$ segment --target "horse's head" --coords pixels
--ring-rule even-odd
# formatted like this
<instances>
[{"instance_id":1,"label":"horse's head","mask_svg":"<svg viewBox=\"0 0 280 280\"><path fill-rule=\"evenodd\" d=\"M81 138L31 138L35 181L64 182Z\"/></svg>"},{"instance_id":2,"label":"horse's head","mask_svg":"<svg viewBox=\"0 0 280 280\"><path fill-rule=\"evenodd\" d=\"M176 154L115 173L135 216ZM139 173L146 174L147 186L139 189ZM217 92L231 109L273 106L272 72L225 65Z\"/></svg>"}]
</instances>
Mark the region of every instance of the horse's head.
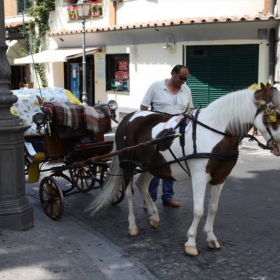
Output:
<instances>
[{"instance_id":1,"label":"horse's head","mask_svg":"<svg viewBox=\"0 0 280 280\"><path fill-rule=\"evenodd\" d=\"M254 97L257 103L273 104L274 107L278 109L280 109L280 92L276 87L271 85L267 83L266 85L262 83L260 85L260 89L257 89L254 94Z\"/></svg>"},{"instance_id":2,"label":"horse's head","mask_svg":"<svg viewBox=\"0 0 280 280\"><path fill-rule=\"evenodd\" d=\"M265 85L261 83L261 89L255 92L255 98L258 102L258 107L255 118L254 123L255 127L260 131L263 137L267 142L267 146L271 148L271 152L276 156L280 156L280 92L274 87L269 84Z\"/></svg>"}]
</instances>

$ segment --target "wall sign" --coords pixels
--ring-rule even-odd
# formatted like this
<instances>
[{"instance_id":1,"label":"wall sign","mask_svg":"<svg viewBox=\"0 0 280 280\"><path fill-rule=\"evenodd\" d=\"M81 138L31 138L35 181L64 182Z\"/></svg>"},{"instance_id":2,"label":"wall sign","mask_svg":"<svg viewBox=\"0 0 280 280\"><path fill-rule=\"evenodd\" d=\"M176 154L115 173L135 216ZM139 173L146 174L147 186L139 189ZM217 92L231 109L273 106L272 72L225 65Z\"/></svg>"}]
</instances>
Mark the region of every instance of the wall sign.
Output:
<instances>
[{"instance_id":1,"label":"wall sign","mask_svg":"<svg viewBox=\"0 0 280 280\"><path fill-rule=\"evenodd\" d=\"M96 66L97 64L96 69L97 73L96 74L97 78L105 78L105 58L104 56L100 56L96 58Z\"/></svg>"}]
</instances>

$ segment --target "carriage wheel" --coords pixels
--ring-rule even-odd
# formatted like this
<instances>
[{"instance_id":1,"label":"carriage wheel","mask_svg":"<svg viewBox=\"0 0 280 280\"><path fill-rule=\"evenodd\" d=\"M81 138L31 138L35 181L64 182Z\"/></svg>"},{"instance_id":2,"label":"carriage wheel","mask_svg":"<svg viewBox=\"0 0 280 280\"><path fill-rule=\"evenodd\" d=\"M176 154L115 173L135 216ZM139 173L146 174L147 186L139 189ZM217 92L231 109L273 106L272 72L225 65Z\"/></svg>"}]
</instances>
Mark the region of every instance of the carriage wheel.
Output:
<instances>
[{"instance_id":1,"label":"carriage wheel","mask_svg":"<svg viewBox=\"0 0 280 280\"><path fill-rule=\"evenodd\" d=\"M54 178L50 177L44 177L40 184L39 193L40 200L42 207L44 211L47 216L54 220L57 220L61 218L63 213L64 207L63 194L61 190L58 185L57 181Z\"/></svg>"},{"instance_id":2,"label":"carriage wheel","mask_svg":"<svg viewBox=\"0 0 280 280\"><path fill-rule=\"evenodd\" d=\"M94 166L83 166L85 167L78 168L74 170L74 175L73 173L75 180L74 185L78 188L82 190L88 190L93 188L95 184L95 178L94 180L96 173L96 167Z\"/></svg>"},{"instance_id":3,"label":"carriage wheel","mask_svg":"<svg viewBox=\"0 0 280 280\"><path fill-rule=\"evenodd\" d=\"M125 196L125 189L124 185L122 185L114 199L112 203L114 205L116 205L122 202ZM102 166L102 167L100 171L100 179L102 183L100 184L103 184L104 183L106 179L108 174L109 168L107 167Z\"/></svg>"},{"instance_id":4,"label":"carriage wheel","mask_svg":"<svg viewBox=\"0 0 280 280\"><path fill-rule=\"evenodd\" d=\"M119 189L117 194L114 199L112 204L115 205L116 205L122 202L125 196L125 189L123 183L120 189Z\"/></svg>"}]
</instances>

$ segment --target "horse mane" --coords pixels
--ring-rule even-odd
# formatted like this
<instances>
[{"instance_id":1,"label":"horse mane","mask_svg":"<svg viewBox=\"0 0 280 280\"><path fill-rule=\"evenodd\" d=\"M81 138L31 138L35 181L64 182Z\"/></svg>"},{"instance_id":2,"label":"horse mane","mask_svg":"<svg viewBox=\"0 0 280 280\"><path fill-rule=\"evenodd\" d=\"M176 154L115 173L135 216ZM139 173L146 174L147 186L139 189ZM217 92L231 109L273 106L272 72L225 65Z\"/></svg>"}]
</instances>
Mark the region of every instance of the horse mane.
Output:
<instances>
[{"instance_id":1,"label":"horse mane","mask_svg":"<svg viewBox=\"0 0 280 280\"><path fill-rule=\"evenodd\" d=\"M227 132L241 137L245 136L248 132L248 125L253 123L252 114L256 114L255 111L252 113L252 108L249 106L254 105L254 90L248 89L239 90L228 94L219 98L208 105L205 109L207 109L207 119L214 124L218 125L222 122L223 124L227 122Z\"/></svg>"}]
</instances>

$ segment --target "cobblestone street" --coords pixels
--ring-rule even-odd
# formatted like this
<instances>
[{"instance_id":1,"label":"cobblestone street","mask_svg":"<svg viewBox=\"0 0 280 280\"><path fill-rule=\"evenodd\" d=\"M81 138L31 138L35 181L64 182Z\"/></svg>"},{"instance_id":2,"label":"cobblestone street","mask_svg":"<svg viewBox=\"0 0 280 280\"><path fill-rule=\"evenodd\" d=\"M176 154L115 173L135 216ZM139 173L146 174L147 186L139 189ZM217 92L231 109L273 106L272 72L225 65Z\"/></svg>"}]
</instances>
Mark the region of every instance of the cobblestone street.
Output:
<instances>
[{"instance_id":1,"label":"cobblestone street","mask_svg":"<svg viewBox=\"0 0 280 280\"><path fill-rule=\"evenodd\" d=\"M61 227L65 230L64 223L69 220L88 226L96 233L101 240L106 240L115 246L114 248L132 263L146 269L148 279L177 279L200 280L254 279L273 280L278 279L280 271L280 246L278 240L278 233L280 229L279 217L280 213L279 179L280 159L273 156L267 151L261 150L254 144L240 146L240 156L238 162L225 185L221 195L218 213L216 217L214 230L222 247L220 251L211 251L206 248L206 236L202 231L205 220L205 213L200 223L197 238L199 257L189 257L184 252L184 244L186 240L186 233L192 221L192 194L190 182L174 183L175 195L182 205L178 208L170 208L162 205L160 201L156 202L160 217L160 227L154 231L149 225L147 219L147 212L142 209L143 204L137 189L135 189L135 210L139 231L139 236L133 238L128 235L128 211L126 198L119 206L111 206L99 217L88 218L83 215L83 209L100 190L95 190L87 194L77 194L65 198L65 210L61 221L55 222L57 228ZM38 188L35 184L27 184L28 196L33 198L36 207L41 207L36 200ZM99 253L92 247L91 255L95 255ZM207 195L204 208L207 209ZM78 278L81 279L100 279L94 278ZM139 278L131 278L126 279L141 279Z\"/></svg>"}]
</instances>

